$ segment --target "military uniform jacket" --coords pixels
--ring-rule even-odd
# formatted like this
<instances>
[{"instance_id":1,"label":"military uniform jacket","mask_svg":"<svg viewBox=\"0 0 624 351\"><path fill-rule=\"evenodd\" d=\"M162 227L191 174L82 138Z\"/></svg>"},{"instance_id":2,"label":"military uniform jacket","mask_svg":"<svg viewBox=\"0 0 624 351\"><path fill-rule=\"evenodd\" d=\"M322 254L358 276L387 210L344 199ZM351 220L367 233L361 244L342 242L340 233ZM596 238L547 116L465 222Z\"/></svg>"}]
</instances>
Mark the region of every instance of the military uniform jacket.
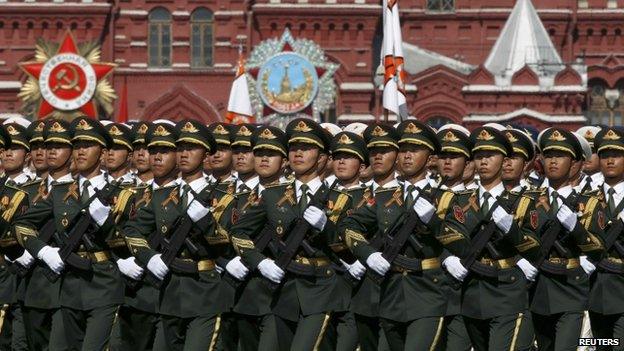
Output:
<instances>
[{"instance_id":1,"label":"military uniform jacket","mask_svg":"<svg viewBox=\"0 0 624 351\"><path fill-rule=\"evenodd\" d=\"M578 312L588 309L589 278L581 266L566 270L568 274L562 275L552 274L541 269L536 279L532 292L530 309L534 312L545 315L567 312ZM603 250L601 239L607 222L604 206L596 197L578 194L574 191L566 198L572 210L580 214L575 228L568 234L564 227L558 237L566 239L560 241L569 254L563 258L555 248L550 248L546 259L565 259L569 258L578 259L579 255L584 254L596 258L600 256ZM540 235L545 235L549 219L557 222L556 216L551 209L551 203L547 189L541 189L538 193L534 193L535 203L535 212L531 214L532 222L537 224L534 231Z\"/></svg>"},{"instance_id":2,"label":"military uniform jacket","mask_svg":"<svg viewBox=\"0 0 624 351\"><path fill-rule=\"evenodd\" d=\"M439 267L416 272L404 273L389 271L381 287L379 306L379 316L388 319L401 322L408 322L419 318L445 315L447 299L444 286L446 280L443 270ZM413 209L405 207L403 187L379 189L375 194L374 201L369 201L365 206L361 207L341 222L339 231L344 234L345 242L352 250L355 255L363 262L374 252L383 250L370 243L365 234L377 233L384 236L388 235L387 231L396 223L403 223ZM445 246L450 250L459 254L467 245L466 240L447 240L438 234L443 217L443 212L439 215L434 214L427 226L418 226L413 234L424 247L422 251L418 251L407 241L398 253L410 259L437 259ZM433 192L432 188L428 183L421 191L431 197Z\"/></svg>"},{"instance_id":3,"label":"military uniform jacket","mask_svg":"<svg viewBox=\"0 0 624 351\"><path fill-rule=\"evenodd\" d=\"M527 281L522 271L516 266L498 269L498 278L485 277L472 273L463 281L461 314L468 317L478 319L487 319L495 317L520 313L527 309L528 303ZM531 207L531 198L526 196L520 196L505 190L501 194L497 201L509 209L515 209L513 222L511 228L507 234L502 233L497 226L494 230L500 232L498 237L495 232L489 240L501 256L495 258L484 248L476 257L477 262L486 259L510 259L519 254L525 257L530 261L536 258L539 251L539 241L535 236L528 219ZM479 189L457 192L447 212L444 223L441 228L439 235L447 240L458 241L467 238L473 239L491 221L491 217L485 218L479 203ZM462 258L469 252L463 251L458 257Z\"/></svg>"},{"instance_id":4,"label":"military uniform jacket","mask_svg":"<svg viewBox=\"0 0 624 351\"><path fill-rule=\"evenodd\" d=\"M171 270L160 292L159 313L182 318L191 318L201 316L212 316L229 310L231 306L228 302L228 294L222 287L220 275L213 269L200 271L197 275L177 273ZM126 237L129 248L138 261L146 265L153 256L159 253L159 248L150 247L146 239L155 231L159 231L165 237L170 237L173 233L180 217L186 216L186 204L182 204L180 193L180 185L170 185L153 190L150 202L137 210L136 218L127 222L122 231ZM205 260L213 260L221 256L221 252L229 243L229 239L225 233L216 231L212 215L208 214L193 224L191 231L188 236L199 249L198 253L192 255L185 245L178 253L177 258L197 262ZM211 193L212 186L208 185L195 196L205 204L212 204L215 199Z\"/></svg>"},{"instance_id":5,"label":"military uniform jacket","mask_svg":"<svg viewBox=\"0 0 624 351\"><path fill-rule=\"evenodd\" d=\"M267 224L275 229L277 236L284 240L288 238L290 231L301 217L296 195L294 182L266 188L255 204L242 216L231 229L233 245L244 261L253 272L262 260L266 258L265 254L256 249L252 240ZM329 266L323 266L323 275L318 274L314 277L304 277L296 275L287 274L281 287L272 300L271 305L272 311L281 317L296 322L301 314L305 316L335 310L340 304L333 295L336 284L336 274L334 269ZM313 257L307 257L306 253L300 248L297 256L301 259L329 259L330 253L329 243L335 229L335 221L337 208L329 209L326 203L325 207L328 220L322 233L312 228L306 237L309 243L315 250ZM329 200L340 197L348 201L348 195L333 189ZM327 187L323 184L317 191Z\"/></svg>"},{"instance_id":6,"label":"military uniform jacket","mask_svg":"<svg viewBox=\"0 0 624 351\"><path fill-rule=\"evenodd\" d=\"M60 305L79 310L89 310L100 307L121 304L123 300L123 282L117 266L114 262L108 260L97 263L92 261L92 270L88 272L81 272L66 265L62 278L60 298ZM74 181L54 186L48 197L29 208L25 214L17 219L15 226L15 231L18 239L34 258L38 253L47 244L38 238L37 229L42 227L50 217L54 217L57 233L69 233L72 224L80 215L90 215L79 213L85 204L81 204L78 179ZM109 216L100 228L93 221L85 235L89 235L94 245L88 252L110 251L107 241L113 238L115 228L113 216ZM113 194L108 200L113 208L120 189L108 183L102 190L102 194ZM77 251L87 251L81 244Z\"/></svg>"}]
</instances>

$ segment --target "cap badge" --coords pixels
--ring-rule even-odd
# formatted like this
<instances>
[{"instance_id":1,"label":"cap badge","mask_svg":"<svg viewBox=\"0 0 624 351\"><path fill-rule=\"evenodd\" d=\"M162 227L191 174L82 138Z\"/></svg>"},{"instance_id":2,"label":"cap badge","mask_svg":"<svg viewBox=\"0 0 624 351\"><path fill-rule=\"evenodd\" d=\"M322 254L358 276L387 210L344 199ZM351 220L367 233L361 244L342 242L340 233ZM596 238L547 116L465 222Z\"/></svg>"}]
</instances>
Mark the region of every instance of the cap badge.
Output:
<instances>
[{"instance_id":1,"label":"cap badge","mask_svg":"<svg viewBox=\"0 0 624 351\"><path fill-rule=\"evenodd\" d=\"M482 129L478 136L477 135L477 140L488 141L493 140L494 138L487 129Z\"/></svg>"},{"instance_id":2,"label":"cap badge","mask_svg":"<svg viewBox=\"0 0 624 351\"><path fill-rule=\"evenodd\" d=\"M560 131L556 130L555 130L548 139L552 141L559 141L557 142L565 141L566 139L561 133Z\"/></svg>"},{"instance_id":3,"label":"cap badge","mask_svg":"<svg viewBox=\"0 0 624 351\"><path fill-rule=\"evenodd\" d=\"M301 120L302 121L299 121L295 128L292 130L299 132L308 132L312 131L312 128L311 128L307 125L305 121Z\"/></svg>"},{"instance_id":4,"label":"cap badge","mask_svg":"<svg viewBox=\"0 0 624 351\"><path fill-rule=\"evenodd\" d=\"M447 131L447 132L442 139L442 141L447 142L458 142L460 139L451 131Z\"/></svg>"},{"instance_id":5,"label":"cap badge","mask_svg":"<svg viewBox=\"0 0 624 351\"><path fill-rule=\"evenodd\" d=\"M423 131L414 124L415 123L410 122L407 126L404 131L404 133L417 134Z\"/></svg>"},{"instance_id":6,"label":"cap badge","mask_svg":"<svg viewBox=\"0 0 624 351\"><path fill-rule=\"evenodd\" d=\"M155 129L155 130L153 134L155 136L162 136L160 137L168 136L170 135L170 131L169 133L164 126L160 125Z\"/></svg>"},{"instance_id":7,"label":"cap badge","mask_svg":"<svg viewBox=\"0 0 624 351\"><path fill-rule=\"evenodd\" d=\"M223 125L221 124L220 124L216 126L216 127L213 131L214 134L225 135L229 135L229 131L225 129Z\"/></svg>"},{"instance_id":8,"label":"cap badge","mask_svg":"<svg viewBox=\"0 0 624 351\"><path fill-rule=\"evenodd\" d=\"M188 123L187 121L181 130L181 132L190 133L196 133L200 131L189 121Z\"/></svg>"},{"instance_id":9,"label":"cap badge","mask_svg":"<svg viewBox=\"0 0 624 351\"><path fill-rule=\"evenodd\" d=\"M247 137L252 135L252 133L245 125L241 126L237 133L238 136L243 136Z\"/></svg>"},{"instance_id":10,"label":"cap badge","mask_svg":"<svg viewBox=\"0 0 624 351\"><path fill-rule=\"evenodd\" d=\"M140 127L139 127L137 132L140 134L145 134L147 132L148 128L147 124L141 124Z\"/></svg>"},{"instance_id":11,"label":"cap badge","mask_svg":"<svg viewBox=\"0 0 624 351\"><path fill-rule=\"evenodd\" d=\"M81 119L77 125L76 128L76 130L90 130L94 128L85 120L87 119Z\"/></svg>"},{"instance_id":12,"label":"cap badge","mask_svg":"<svg viewBox=\"0 0 624 351\"><path fill-rule=\"evenodd\" d=\"M9 126L8 125L7 130L10 135L18 135L19 133L19 131L13 126Z\"/></svg>"},{"instance_id":13,"label":"cap badge","mask_svg":"<svg viewBox=\"0 0 624 351\"><path fill-rule=\"evenodd\" d=\"M352 139L346 134L342 134L338 141L339 144L352 144L354 143Z\"/></svg>"},{"instance_id":14,"label":"cap badge","mask_svg":"<svg viewBox=\"0 0 624 351\"><path fill-rule=\"evenodd\" d=\"M58 122L54 122L51 127L49 131L52 132L57 133L61 133L66 132L66 129L62 127L62 125Z\"/></svg>"},{"instance_id":15,"label":"cap badge","mask_svg":"<svg viewBox=\"0 0 624 351\"><path fill-rule=\"evenodd\" d=\"M518 139L510 132L506 132L506 136L508 140L512 143L514 143L518 142Z\"/></svg>"},{"instance_id":16,"label":"cap badge","mask_svg":"<svg viewBox=\"0 0 624 351\"><path fill-rule=\"evenodd\" d=\"M592 130L588 129L585 133L584 136L587 140L594 139L595 137L595 136Z\"/></svg>"},{"instance_id":17,"label":"cap badge","mask_svg":"<svg viewBox=\"0 0 624 351\"><path fill-rule=\"evenodd\" d=\"M606 140L619 140L620 138L620 137L614 130L610 129L605 135L603 139Z\"/></svg>"},{"instance_id":18,"label":"cap badge","mask_svg":"<svg viewBox=\"0 0 624 351\"><path fill-rule=\"evenodd\" d=\"M115 125L113 125L109 131L109 135L110 134L113 136L119 136L123 135L123 132Z\"/></svg>"},{"instance_id":19,"label":"cap badge","mask_svg":"<svg viewBox=\"0 0 624 351\"><path fill-rule=\"evenodd\" d=\"M45 125L45 123L41 122L36 126L37 127L33 130L36 132L42 132Z\"/></svg>"},{"instance_id":20,"label":"cap badge","mask_svg":"<svg viewBox=\"0 0 624 351\"><path fill-rule=\"evenodd\" d=\"M376 137L380 137L388 135L388 133L382 128L378 125L373 130L371 134L371 136Z\"/></svg>"},{"instance_id":21,"label":"cap badge","mask_svg":"<svg viewBox=\"0 0 624 351\"><path fill-rule=\"evenodd\" d=\"M262 139L275 139L276 137L272 132L270 129L266 128L260 133L259 137Z\"/></svg>"}]
</instances>

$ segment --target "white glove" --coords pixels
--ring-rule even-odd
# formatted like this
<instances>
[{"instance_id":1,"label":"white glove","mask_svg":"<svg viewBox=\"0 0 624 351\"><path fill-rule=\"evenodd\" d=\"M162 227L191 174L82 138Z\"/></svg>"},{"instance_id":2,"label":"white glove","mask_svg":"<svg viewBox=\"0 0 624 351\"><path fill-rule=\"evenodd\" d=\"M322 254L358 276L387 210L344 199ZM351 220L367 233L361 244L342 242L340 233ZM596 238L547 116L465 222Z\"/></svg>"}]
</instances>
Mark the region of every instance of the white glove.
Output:
<instances>
[{"instance_id":1,"label":"white glove","mask_svg":"<svg viewBox=\"0 0 624 351\"><path fill-rule=\"evenodd\" d=\"M111 208L110 206L106 206L97 198L90 203L89 208L89 212L91 216L98 226L102 226L105 222L109 215Z\"/></svg>"},{"instance_id":2,"label":"white glove","mask_svg":"<svg viewBox=\"0 0 624 351\"><path fill-rule=\"evenodd\" d=\"M118 266L121 273L135 280L139 280L144 272L143 268L137 265L134 257L130 257L125 259L118 259L116 262Z\"/></svg>"},{"instance_id":3,"label":"white glove","mask_svg":"<svg viewBox=\"0 0 624 351\"><path fill-rule=\"evenodd\" d=\"M373 252L366 260L366 264L374 271L383 277L391 267L390 263L383 257L381 252Z\"/></svg>"},{"instance_id":4,"label":"white glove","mask_svg":"<svg viewBox=\"0 0 624 351\"><path fill-rule=\"evenodd\" d=\"M596 267L594 264L587 259L587 256L580 256L580 264L583 269L587 274L588 275L590 275L595 271Z\"/></svg>"},{"instance_id":5,"label":"white glove","mask_svg":"<svg viewBox=\"0 0 624 351\"><path fill-rule=\"evenodd\" d=\"M197 222L198 221L204 217L210 212L208 208L203 207L198 201L192 201L187 209L187 213L193 222ZM191 194L188 195L191 196Z\"/></svg>"},{"instance_id":6,"label":"white glove","mask_svg":"<svg viewBox=\"0 0 624 351\"><path fill-rule=\"evenodd\" d=\"M463 281L467 274L468 274L468 270L461 264L459 257L455 256L449 256L444 260L442 264L446 269L453 277L459 281Z\"/></svg>"},{"instance_id":7,"label":"white glove","mask_svg":"<svg viewBox=\"0 0 624 351\"><path fill-rule=\"evenodd\" d=\"M58 274L62 271L64 267L64 263L61 258L59 254L58 255L59 248L49 246L45 246L38 252L37 256L40 260L44 261L54 273Z\"/></svg>"},{"instance_id":8,"label":"white glove","mask_svg":"<svg viewBox=\"0 0 624 351\"><path fill-rule=\"evenodd\" d=\"M217 265L215 265L215 270L218 274L222 274L224 270L221 266Z\"/></svg>"},{"instance_id":9,"label":"white glove","mask_svg":"<svg viewBox=\"0 0 624 351\"><path fill-rule=\"evenodd\" d=\"M284 271L280 267L276 265L272 259L266 258L259 263L257 267L261 274L268 279L275 283L279 284L284 276Z\"/></svg>"},{"instance_id":10,"label":"white glove","mask_svg":"<svg viewBox=\"0 0 624 351\"><path fill-rule=\"evenodd\" d=\"M506 212L501 206L497 206L495 210L493 211L492 215L492 219L495 223L498 228L506 234L509 232L513 223L513 216Z\"/></svg>"},{"instance_id":11,"label":"white glove","mask_svg":"<svg viewBox=\"0 0 624 351\"><path fill-rule=\"evenodd\" d=\"M577 214L572 211L566 204L562 204L557 213L557 218L561 223L568 231L572 231L576 225L577 221Z\"/></svg>"},{"instance_id":12,"label":"white glove","mask_svg":"<svg viewBox=\"0 0 624 351\"><path fill-rule=\"evenodd\" d=\"M305 211L303 215L304 218L311 226L320 231L325 227L327 221L327 217L324 212L324 211L314 206L309 206Z\"/></svg>"},{"instance_id":13,"label":"white glove","mask_svg":"<svg viewBox=\"0 0 624 351\"><path fill-rule=\"evenodd\" d=\"M163 280L168 273L169 269L161 258L161 254L156 254L148 261L147 268L150 272L160 280Z\"/></svg>"},{"instance_id":14,"label":"white glove","mask_svg":"<svg viewBox=\"0 0 624 351\"><path fill-rule=\"evenodd\" d=\"M535 281L535 278L538 273L538 269L531 264L530 262L523 258L517 262L518 267L522 270L525 276L528 281Z\"/></svg>"},{"instance_id":15,"label":"white glove","mask_svg":"<svg viewBox=\"0 0 624 351\"><path fill-rule=\"evenodd\" d=\"M360 280L363 276L365 274L366 270L365 266L361 264L359 260L356 260L354 263L349 266L348 271L355 279Z\"/></svg>"},{"instance_id":16,"label":"white glove","mask_svg":"<svg viewBox=\"0 0 624 351\"><path fill-rule=\"evenodd\" d=\"M414 204L413 208L416 213L423 222L424 224L429 223L436 209L429 201L421 197L420 196Z\"/></svg>"},{"instance_id":17,"label":"white glove","mask_svg":"<svg viewBox=\"0 0 624 351\"><path fill-rule=\"evenodd\" d=\"M227 271L229 273L234 277L239 280L244 280L246 276L249 272L248 268L241 262L241 258L240 256L236 256L228 262L225 268Z\"/></svg>"},{"instance_id":18,"label":"white glove","mask_svg":"<svg viewBox=\"0 0 624 351\"><path fill-rule=\"evenodd\" d=\"M28 268L33 264L35 260L26 249L24 252L20 257L15 260L15 262L19 263L20 265L26 268Z\"/></svg>"}]
</instances>

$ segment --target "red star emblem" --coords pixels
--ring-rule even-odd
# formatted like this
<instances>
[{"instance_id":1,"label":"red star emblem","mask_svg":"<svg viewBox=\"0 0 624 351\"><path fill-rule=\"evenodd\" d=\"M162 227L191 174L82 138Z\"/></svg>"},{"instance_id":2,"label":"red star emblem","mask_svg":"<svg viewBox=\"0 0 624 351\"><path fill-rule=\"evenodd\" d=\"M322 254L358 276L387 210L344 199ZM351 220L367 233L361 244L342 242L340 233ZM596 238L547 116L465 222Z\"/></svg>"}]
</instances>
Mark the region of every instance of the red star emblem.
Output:
<instances>
[{"instance_id":1,"label":"red star emblem","mask_svg":"<svg viewBox=\"0 0 624 351\"><path fill-rule=\"evenodd\" d=\"M111 73L115 66L114 64L100 63L90 63L80 55L75 41L71 33L67 31L55 55L44 62L26 62L18 64L22 70L39 82L42 97L37 114L37 118L43 118L53 113L55 109L64 110L78 110L88 116L96 118L97 114L96 106L93 97L97 83Z\"/></svg>"}]
</instances>

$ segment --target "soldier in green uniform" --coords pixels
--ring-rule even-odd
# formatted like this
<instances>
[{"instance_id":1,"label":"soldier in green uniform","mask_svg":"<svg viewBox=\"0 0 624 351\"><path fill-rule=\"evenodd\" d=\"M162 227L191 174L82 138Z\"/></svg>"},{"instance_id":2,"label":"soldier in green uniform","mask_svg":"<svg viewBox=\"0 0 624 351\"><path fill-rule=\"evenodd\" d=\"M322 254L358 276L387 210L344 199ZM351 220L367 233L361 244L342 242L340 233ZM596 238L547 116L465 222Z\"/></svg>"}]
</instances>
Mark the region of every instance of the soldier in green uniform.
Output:
<instances>
[{"instance_id":1,"label":"soldier in green uniform","mask_svg":"<svg viewBox=\"0 0 624 351\"><path fill-rule=\"evenodd\" d=\"M248 267L239 262L233 261L226 266L227 272L240 281L244 281L238 289L233 310L236 314L238 327L240 345L241 351L264 350L269 351L281 349L278 341L274 315L271 310L272 291L268 288L261 274L256 271L250 273ZM280 183L280 178L287 161L288 140L284 132L278 128L269 126L262 126L254 131L251 139L251 143L254 156L254 170L259 178L259 184L246 195L237 194L237 202L238 218L245 216L265 190ZM269 249L265 247L261 250L265 255L269 255ZM289 346L281 346L286 349ZM275 233L268 233L267 236Z\"/></svg>"},{"instance_id":2,"label":"soldier in green uniform","mask_svg":"<svg viewBox=\"0 0 624 351\"><path fill-rule=\"evenodd\" d=\"M165 124L153 125L148 133L152 136L148 145L153 160L152 165L156 183L164 185L153 191L150 202L139 209L135 219L128 222L123 230L131 251L140 262L146 265L149 274L162 281L158 310L161 317L163 338L156 338L154 349L192 350L203 349L214 350L217 345L221 326L221 314L230 310L229 292L224 289L215 261L230 247L227 234L218 229L217 206L213 206L216 199L213 193L215 189L203 175L203 160L216 149L215 140L205 126L196 121L186 120L178 123L175 128ZM159 231L162 238L159 247L146 240L154 231ZM178 168L183 178L175 182L176 169ZM177 168L174 159L177 147Z\"/></svg>"},{"instance_id":3,"label":"soldier in green uniform","mask_svg":"<svg viewBox=\"0 0 624 351\"><path fill-rule=\"evenodd\" d=\"M108 151L106 157L106 170L111 182L116 182L121 188L127 188L136 185L136 182L130 168L133 155L133 138L131 129L124 125L119 123L110 123L105 127L113 140L113 145Z\"/></svg>"},{"instance_id":4,"label":"soldier in green uniform","mask_svg":"<svg viewBox=\"0 0 624 351\"><path fill-rule=\"evenodd\" d=\"M110 210L119 189L110 185L100 169L102 156L112 144L110 136L98 121L85 117L79 117L72 122L71 127L73 150L73 157L78 175L77 179L69 183L56 185L46 199L37 203L16 221L15 228L16 235L25 248L34 256L43 261L56 274L62 274L60 301L66 340L69 348L80 349L101 350L106 348L109 341L113 323L117 308L123 301L123 284L117 267L111 260L110 248L107 243L114 234L114 225ZM62 246L69 245L67 250L73 253L72 265L66 265L60 255L58 247L53 247L38 238L38 230L53 216ZM84 231L80 232L72 231L72 225L88 223Z\"/></svg>"},{"instance_id":5,"label":"soldier in green uniform","mask_svg":"<svg viewBox=\"0 0 624 351\"><path fill-rule=\"evenodd\" d=\"M221 122L217 122L212 124L208 127L217 142L217 150L210 157L210 169L211 173L209 179L210 182L230 182L235 180L235 174L233 174L232 165L233 161L232 154L232 143L234 135L234 126Z\"/></svg>"},{"instance_id":6,"label":"soldier in green uniform","mask_svg":"<svg viewBox=\"0 0 624 351\"><path fill-rule=\"evenodd\" d=\"M588 160L584 162L582 169L583 172L586 176L584 180L585 184L581 184L584 189L598 190L604 184L604 177L600 169L599 158L595 141L597 135L601 130L601 128L597 126L583 126L576 131L576 134L586 139L590 146L592 153Z\"/></svg>"},{"instance_id":7,"label":"soldier in green uniform","mask_svg":"<svg viewBox=\"0 0 624 351\"><path fill-rule=\"evenodd\" d=\"M47 177L47 166L44 140L42 136L46 121L37 121L30 124L28 128L28 133L27 133L30 137L29 143L31 151L31 158L32 164L35 169L36 179L39 180Z\"/></svg>"},{"instance_id":8,"label":"soldier in green uniform","mask_svg":"<svg viewBox=\"0 0 624 351\"><path fill-rule=\"evenodd\" d=\"M64 336L63 320L60 308L60 279L52 283L46 276L47 266L42 260L37 260L31 271L25 278L25 293L23 311L28 347L32 350L62 350L67 349L67 343ZM45 148L47 176L43 179L27 184L23 188L29 195L29 202L31 207L47 199L54 186L72 183L73 179L69 171L72 154L72 147L69 123L61 120L49 120L44 126L40 136L34 133L31 137L43 139ZM59 246L52 235L47 243L51 246ZM47 220L54 222L54 217Z\"/></svg>"},{"instance_id":9,"label":"soldier in green uniform","mask_svg":"<svg viewBox=\"0 0 624 351\"><path fill-rule=\"evenodd\" d=\"M535 208L536 212L531 214L531 221L534 225L536 233L540 233L543 243L547 243L548 233L544 226L553 226L553 232L557 240L556 244L546 244L542 249L545 259L538 267L540 272L533 287L531 303L532 316L539 350L567 350L576 348L581 331L584 312L588 307L590 262L578 256L585 254L594 260L598 259L604 249L601 239L607 220L603 204L595 197L579 194L575 192L570 184L570 170L574 164L583 158L583 150L577 138L569 131L559 128L549 128L542 133L538 141L539 147L543 155L545 173L549 185L537 197Z\"/></svg>"},{"instance_id":10,"label":"soldier in green uniform","mask_svg":"<svg viewBox=\"0 0 624 351\"><path fill-rule=\"evenodd\" d=\"M529 197L513 194L505 190L501 177L503 162L513 151L512 146L500 130L489 126L475 129L471 134L472 152L480 181L478 190L471 190L455 194L453 202L448 211L440 234L453 241L470 238L472 245L467 253L474 258L473 262L466 262L467 256L460 263L471 272L463 281L462 294L462 315L473 346L475 350L498 350L517 349L518 335L523 315L528 307L527 281L523 272L516 264L515 256L519 254L533 260L539 251L539 242L525 220L531 201Z\"/></svg>"},{"instance_id":11,"label":"soldier in green uniform","mask_svg":"<svg viewBox=\"0 0 624 351\"><path fill-rule=\"evenodd\" d=\"M438 171L444 181L439 187L447 192L442 193L438 201L438 207L444 195L447 207L450 203L448 191L456 193L467 191L462 178L466 167L471 161L472 155L472 143L469 137L470 132L463 127L455 124L448 124L441 127L437 134L441 147L437 160ZM471 349L471 343L461 313L461 284L446 284L448 298L443 330L437 350L449 350L466 351ZM445 250L440 257L443 268L449 272L453 278L459 281L464 279L468 272L461 264L458 257Z\"/></svg>"},{"instance_id":12,"label":"soldier in green uniform","mask_svg":"<svg viewBox=\"0 0 624 351\"><path fill-rule=\"evenodd\" d=\"M599 196L606 200L607 207L605 208L610 224L604 234L613 232L612 239L606 234L604 238L606 254L597 264L598 268L591 286L589 301L589 310L592 331L595 338L616 338L620 340L620 347L597 347L598 350L622 349L624 337L624 297L621 292L624 288L624 253L621 242L621 223L624 219L624 130L620 127L611 127L599 131L594 140L596 152L598 153L600 170L604 176L604 183L601 187Z\"/></svg>"},{"instance_id":13,"label":"soldier in green uniform","mask_svg":"<svg viewBox=\"0 0 624 351\"><path fill-rule=\"evenodd\" d=\"M146 142L146 134L150 124L146 122L139 122L133 126L132 132L133 138L132 146L134 150L132 154L132 167L136 174L135 175L137 185L152 184L153 176L150 165L150 157Z\"/></svg>"},{"instance_id":14,"label":"soldier in green uniform","mask_svg":"<svg viewBox=\"0 0 624 351\"><path fill-rule=\"evenodd\" d=\"M319 176L319 164L324 163L329 144L328 136L319 125L310 119L299 118L290 122L286 129L289 142L289 163L295 175L295 182L266 188L259 199L234 225L231 231L233 244L247 267L252 271L258 270L265 278L278 286L270 305L274 313L281 344L290 346L290 350L309 350L318 349L323 341L333 311L338 302L332 294L336 285L336 274L327 255L329 248L328 236L335 228L334 222L327 219L342 211L338 206L327 208L330 201L337 205L339 197L348 197L348 195L325 187ZM278 266L272 258L279 260L284 251L272 253L271 259L255 248L253 238L268 224L274 226L277 240L286 240L288 246L284 250L294 249L296 253L285 267ZM307 250L302 247L300 242L289 241L294 226L302 221L308 222L310 230L303 237L307 242ZM331 191L328 203L308 205L318 191L324 192Z\"/></svg>"}]
</instances>

